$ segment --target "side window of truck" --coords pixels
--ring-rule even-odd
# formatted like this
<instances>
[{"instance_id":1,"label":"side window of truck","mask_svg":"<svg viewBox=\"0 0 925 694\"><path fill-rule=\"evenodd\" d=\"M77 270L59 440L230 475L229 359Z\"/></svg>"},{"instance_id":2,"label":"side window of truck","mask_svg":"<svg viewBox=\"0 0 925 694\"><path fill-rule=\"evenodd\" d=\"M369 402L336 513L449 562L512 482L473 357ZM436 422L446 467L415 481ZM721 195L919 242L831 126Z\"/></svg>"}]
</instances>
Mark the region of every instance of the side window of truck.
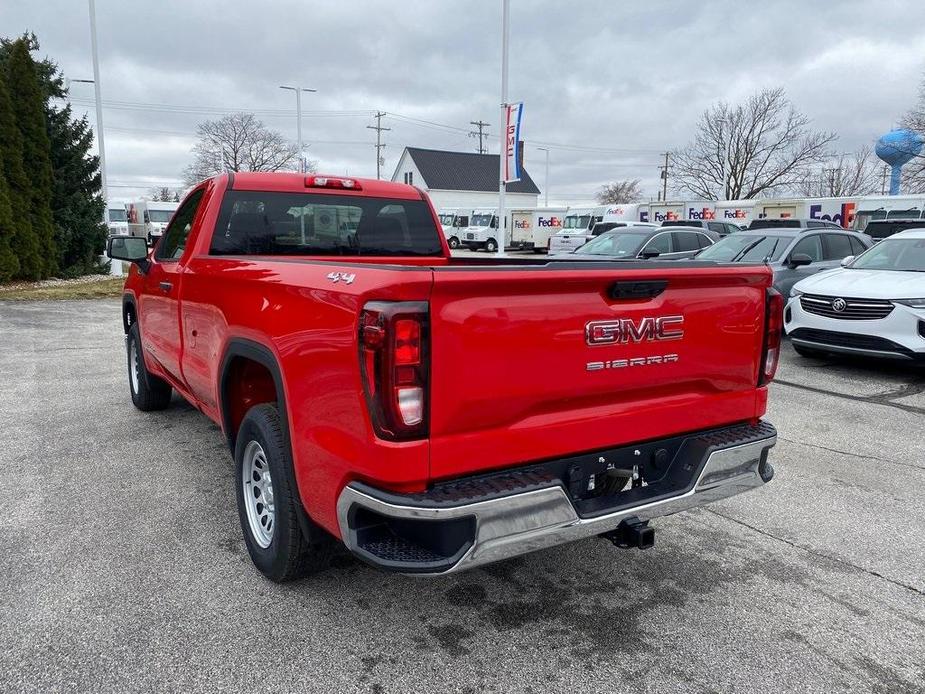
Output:
<instances>
[{"instance_id":1,"label":"side window of truck","mask_svg":"<svg viewBox=\"0 0 925 694\"><path fill-rule=\"evenodd\" d=\"M203 189L199 189L192 194L177 211L168 227L165 231L164 236L155 253L156 259L170 261L179 259L182 255L197 211L203 195Z\"/></svg>"}]
</instances>

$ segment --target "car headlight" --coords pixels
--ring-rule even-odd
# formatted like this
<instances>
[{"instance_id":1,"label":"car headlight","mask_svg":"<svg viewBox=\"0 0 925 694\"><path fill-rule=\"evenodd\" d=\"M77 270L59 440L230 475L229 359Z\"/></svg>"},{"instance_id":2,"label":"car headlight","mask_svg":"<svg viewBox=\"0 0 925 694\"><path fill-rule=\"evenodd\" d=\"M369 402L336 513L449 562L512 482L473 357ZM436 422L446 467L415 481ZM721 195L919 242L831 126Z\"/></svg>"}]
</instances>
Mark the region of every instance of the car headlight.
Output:
<instances>
[{"instance_id":1,"label":"car headlight","mask_svg":"<svg viewBox=\"0 0 925 694\"><path fill-rule=\"evenodd\" d=\"M789 295L792 298L798 297L802 295L804 293L803 292L794 288L791 288Z\"/></svg>"},{"instance_id":2,"label":"car headlight","mask_svg":"<svg viewBox=\"0 0 925 694\"><path fill-rule=\"evenodd\" d=\"M925 309L925 298L914 298L912 299L900 299L894 300L894 303L905 305L913 308L920 309Z\"/></svg>"}]
</instances>

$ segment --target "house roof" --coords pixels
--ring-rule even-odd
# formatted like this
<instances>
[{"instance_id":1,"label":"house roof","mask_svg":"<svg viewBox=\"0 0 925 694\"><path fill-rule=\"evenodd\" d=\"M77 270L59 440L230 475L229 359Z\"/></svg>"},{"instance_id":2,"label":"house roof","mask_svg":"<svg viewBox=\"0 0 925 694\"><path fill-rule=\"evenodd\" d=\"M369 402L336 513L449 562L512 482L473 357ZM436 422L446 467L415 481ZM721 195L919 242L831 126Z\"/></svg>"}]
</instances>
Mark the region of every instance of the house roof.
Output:
<instances>
[{"instance_id":1,"label":"house roof","mask_svg":"<svg viewBox=\"0 0 925 694\"><path fill-rule=\"evenodd\" d=\"M459 152L406 147L406 151L410 155L428 188L432 190L450 190L492 192L499 191L499 155ZM507 185L507 192L519 193L539 194L540 190L524 168L521 180Z\"/></svg>"}]
</instances>

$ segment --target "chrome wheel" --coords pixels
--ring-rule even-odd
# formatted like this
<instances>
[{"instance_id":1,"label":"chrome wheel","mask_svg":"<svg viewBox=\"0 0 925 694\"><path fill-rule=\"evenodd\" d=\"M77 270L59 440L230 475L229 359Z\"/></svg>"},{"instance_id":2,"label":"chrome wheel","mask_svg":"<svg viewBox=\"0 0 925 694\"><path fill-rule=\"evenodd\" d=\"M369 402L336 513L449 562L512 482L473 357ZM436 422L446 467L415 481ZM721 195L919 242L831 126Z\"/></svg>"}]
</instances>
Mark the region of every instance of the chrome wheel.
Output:
<instances>
[{"instance_id":1,"label":"chrome wheel","mask_svg":"<svg viewBox=\"0 0 925 694\"><path fill-rule=\"evenodd\" d=\"M129 342L129 373L132 392L137 395L139 391L139 357L137 343L133 338Z\"/></svg>"},{"instance_id":2,"label":"chrome wheel","mask_svg":"<svg viewBox=\"0 0 925 694\"><path fill-rule=\"evenodd\" d=\"M249 441L245 449L242 461L242 478L244 502L250 531L253 538L261 548L267 548L272 541L275 524L275 508L272 481L268 462L264 450L257 441Z\"/></svg>"}]
</instances>

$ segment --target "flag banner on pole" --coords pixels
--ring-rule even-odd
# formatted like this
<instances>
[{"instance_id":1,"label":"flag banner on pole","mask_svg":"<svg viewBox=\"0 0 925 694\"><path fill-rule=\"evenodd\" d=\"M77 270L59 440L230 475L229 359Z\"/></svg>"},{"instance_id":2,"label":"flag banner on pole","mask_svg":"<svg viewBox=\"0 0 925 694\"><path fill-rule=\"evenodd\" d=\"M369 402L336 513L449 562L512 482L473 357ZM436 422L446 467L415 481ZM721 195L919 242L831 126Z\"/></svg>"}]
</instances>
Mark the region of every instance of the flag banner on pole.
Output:
<instances>
[{"instance_id":1,"label":"flag banner on pole","mask_svg":"<svg viewBox=\"0 0 925 694\"><path fill-rule=\"evenodd\" d=\"M509 183L521 180L521 164L522 158L520 154L521 142L520 133L523 102L506 105L504 182Z\"/></svg>"}]
</instances>

